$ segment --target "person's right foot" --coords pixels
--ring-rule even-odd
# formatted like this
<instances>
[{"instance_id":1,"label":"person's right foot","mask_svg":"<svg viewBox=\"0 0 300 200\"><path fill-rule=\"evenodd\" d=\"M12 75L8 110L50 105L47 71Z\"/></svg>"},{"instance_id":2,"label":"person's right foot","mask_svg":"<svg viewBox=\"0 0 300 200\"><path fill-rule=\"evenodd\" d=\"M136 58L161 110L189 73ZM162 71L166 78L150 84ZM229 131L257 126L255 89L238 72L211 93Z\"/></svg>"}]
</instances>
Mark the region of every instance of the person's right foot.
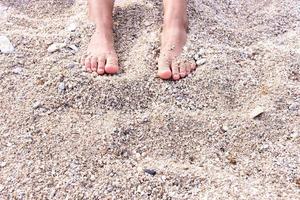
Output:
<instances>
[{"instance_id":1,"label":"person's right foot","mask_svg":"<svg viewBox=\"0 0 300 200\"><path fill-rule=\"evenodd\" d=\"M81 61L81 63L86 70L86 71L91 72L95 72L99 74L99 75L108 74L115 74L119 71L118 58L114 48L112 31L96 31L93 35L90 42L88 46L87 53L86 55L82 56Z\"/></svg>"}]
</instances>

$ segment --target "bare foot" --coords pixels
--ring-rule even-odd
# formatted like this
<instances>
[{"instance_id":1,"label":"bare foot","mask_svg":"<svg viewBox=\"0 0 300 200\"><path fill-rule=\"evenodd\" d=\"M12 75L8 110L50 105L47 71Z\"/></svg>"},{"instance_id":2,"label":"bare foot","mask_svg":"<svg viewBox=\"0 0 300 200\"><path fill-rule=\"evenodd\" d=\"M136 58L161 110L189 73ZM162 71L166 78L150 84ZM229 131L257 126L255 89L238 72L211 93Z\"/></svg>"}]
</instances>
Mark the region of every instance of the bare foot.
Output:
<instances>
[{"instance_id":1,"label":"bare foot","mask_svg":"<svg viewBox=\"0 0 300 200\"><path fill-rule=\"evenodd\" d=\"M87 51L87 55L83 56L81 59L81 63L88 72L95 72L99 74L99 75L108 74L116 74L119 70L118 60L117 55L114 49L113 42L113 36L112 31L108 29L107 31L96 31L93 35L89 44Z\"/></svg>"},{"instance_id":2,"label":"bare foot","mask_svg":"<svg viewBox=\"0 0 300 200\"><path fill-rule=\"evenodd\" d=\"M162 33L161 44L161 51L158 64L158 76L163 79L169 79L178 80L185 77L192 72L196 68L196 64L193 60L189 61L185 60L178 60L182 52L187 39L187 34L186 27L180 24L177 26L175 22L170 26L165 26Z\"/></svg>"}]
</instances>

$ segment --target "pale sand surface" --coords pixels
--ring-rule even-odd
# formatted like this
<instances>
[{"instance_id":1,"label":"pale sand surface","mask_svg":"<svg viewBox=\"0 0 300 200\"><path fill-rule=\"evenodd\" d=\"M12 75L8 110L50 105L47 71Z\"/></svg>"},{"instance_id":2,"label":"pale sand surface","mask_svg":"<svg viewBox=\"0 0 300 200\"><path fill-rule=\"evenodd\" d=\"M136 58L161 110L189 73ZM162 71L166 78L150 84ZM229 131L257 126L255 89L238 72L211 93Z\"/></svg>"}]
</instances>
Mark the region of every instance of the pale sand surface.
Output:
<instances>
[{"instance_id":1,"label":"pale sand surface","mask_svg":"<svg viewBox=\"0 0 300 200\"><path fill-rule=\"evenodd\" d=\"M163 81L155 77L159 42L159 36L162 12L160 0L136 1L118 1L114 13L117 50L121 61L122 71L119 75L98 77L83 72L78 62L86 47L94 27L87 22L85 1L39 0L0 0L0 35L6 35L15 47L14 53L0 55L0 199L188 199L267 199L274 200L278 199L295 200L300 198L300 51L299 0L242 0L238 1L200 0L190 4L190 35L192 48L204 48L207 62L196 70L192 76L178 82ZM46 51L50 44L58 42L67 44L61 49L53 53ZM256 108L264 112L254 119L250 115ZM152 169L157 172L154 176L144 173L144 169ZM69 45L76 45L79 51L72 50ZM70 25L76 27L75 31L70 31Z\"/></svg>"}]
</instances>

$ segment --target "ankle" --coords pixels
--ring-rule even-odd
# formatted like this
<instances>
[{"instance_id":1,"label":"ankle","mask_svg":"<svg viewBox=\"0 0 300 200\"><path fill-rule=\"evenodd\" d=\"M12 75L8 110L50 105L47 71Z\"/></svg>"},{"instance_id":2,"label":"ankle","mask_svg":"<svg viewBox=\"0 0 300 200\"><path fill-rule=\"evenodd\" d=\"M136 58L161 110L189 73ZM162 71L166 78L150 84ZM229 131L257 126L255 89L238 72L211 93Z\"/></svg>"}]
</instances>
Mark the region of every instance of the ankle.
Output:
<instances>
[{"instance_id":1,"label":"ankle","mask_svg":"<svg viewBox=\"0 0 300 200\"><path fill-rule=\"evenodd\" d=\"M172 29L183 30L187 31L188 24L187 17L181 16L176 16L168 17L166 16L164 20L163 28L166 29Z\"/></svg>"},{"instance_id":2,"label":"ankle","mask_svg":"<svg viewBox=\"0 0 300 200\"><path fill-rule=\"evenodd\" d=\"M112 32L113 27L113 23L111 22L96 22L96 31L103 31L107 32L110 31Z\"/></svg>"},{"instance_id":3,"label":"ankle","mask_svg":"<svg viewBox=\"0 0 300 200\"><path fill-rule=\"evenodd\" d=\"M163 25L163 29L164 31L179 32L183 32L181 31L187 32L187 22L181 19L172 19L174 20L166 21L165 21Z\"/></svg>"},{"instance_id":4,"label":"ankle","mask_svg":"<svg viewBox=\"0 0 300 200\"><path fill-rule=\"evenodd\" d=\"M93 37L100 38L101 38L102 45L112 48L110 47L113 47L113 33L112 28L108 28L100 26L101 27L97 27L96 25L96 29L94 33Z\"/></svg>"}]
</instances>

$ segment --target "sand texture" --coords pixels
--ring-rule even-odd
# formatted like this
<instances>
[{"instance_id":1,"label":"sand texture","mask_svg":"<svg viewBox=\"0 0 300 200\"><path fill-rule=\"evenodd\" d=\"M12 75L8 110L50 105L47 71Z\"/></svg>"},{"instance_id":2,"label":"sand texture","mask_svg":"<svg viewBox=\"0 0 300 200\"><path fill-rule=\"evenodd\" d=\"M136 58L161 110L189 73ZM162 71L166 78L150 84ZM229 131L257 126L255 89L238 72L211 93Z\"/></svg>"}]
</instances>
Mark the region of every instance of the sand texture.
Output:
<instances>
[{"instance_id":1,"label":"sand texture","mask_svg":"<svg viewBox=\"0 0 300 200\"><path fill-rule=\"evenodd\" d=\"M94 25L88 22L86 0L0 0L0 36L7 37L14 49L6 42L6 53L0 52L0 199L161 199L194 200L207 199L300 200L300 4L298 0L199 0L189 2L189 49L204 50L205 62L189 77L177 82L160 80L156 76L156 64L159 53L159 38L162 20L162 4L160 0L117 1L114 12L116 46L122 70L117 76L97 76L82 71L79 61L94 30Z\"/></svg>"}]
</instances>

